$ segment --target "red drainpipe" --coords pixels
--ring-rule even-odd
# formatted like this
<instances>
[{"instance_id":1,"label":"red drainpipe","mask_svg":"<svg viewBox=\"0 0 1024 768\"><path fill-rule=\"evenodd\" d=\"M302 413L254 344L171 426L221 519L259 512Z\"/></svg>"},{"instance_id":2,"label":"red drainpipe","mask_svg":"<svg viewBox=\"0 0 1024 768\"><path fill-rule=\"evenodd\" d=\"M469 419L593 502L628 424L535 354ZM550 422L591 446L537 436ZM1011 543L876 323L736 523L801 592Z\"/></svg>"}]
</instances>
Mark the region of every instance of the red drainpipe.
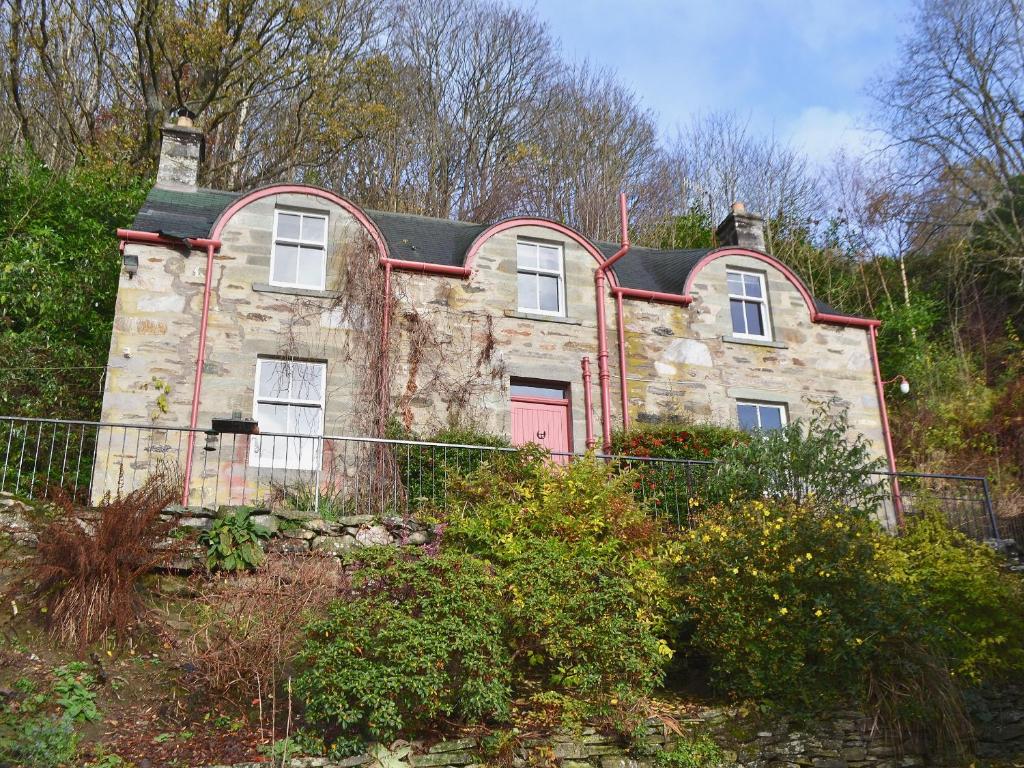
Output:
<instances>
[{"instance_id":1,"label":"red drainpipe","mask_svg":"<svg viewBox=\"0 0 1024 768\"><path fill-rule=\"evenodd\" d=\"M877 395L881 417L883 434L889 470L891 477L893 493L893 503L897 526L902 529L904 525L903 507L898 478L896 476L897 471L888 416L883 384L877 350L876 338L878 325L877 321L869 327L869 340Z\"/></svg>"},{"instance_id":2,"label":"red drainpipe","mask_svg":"<svg viewBox=\"0 0 1024 768\"><path fill-rule=\"evenodd\" d=\"M598 340L598 365L602 404L602 431L604 452L609 453L611 449L611 417L610 374L608 368L608 355L605 301L606 293L605 286L607 270L615 263L629 252L628 224L625 194L619 193L621 228L621 248L609 258L601 263L595 273L595 282L597 306Z\"/></svg>"},{"instance_id":3,"label":"red drainpipe","mask_svg":"<svg viewBox=\"0 0 1024 768\"><path fill-rule=\"evenodd\" d=\"M583 382L586 435L586 446L587 450L591 450L595 443L593 430L592 413L591 374L589 356L584 356L581 361Z\"/></svg>"},{"instance_id":4,"label":"red drainpipe","mask_svg":"<svg viewBox=\"0 0 1024 768\"><path fill-rule=\"evenodd\" d=\"M381 390L378 394L378 404L384 403L384 394L383 389L388 386L387 365L389 353L391 284L392 266L391 260L386 257L381 257L380 261L384 268L384 299L382 323L382 333L380 357L380 364L382 369L379 382ZM381 407L378 426L378 437L384 437L385 433L387 416Z\"/></svg>"},{"instance_id":5,"label":"red drainpipe","mask_svg":"<svg viewBox=\"0 0 1024 768\"><path fill-rule=\"evenodd\" d=\"M174 239L154 233L127 229L118 229L117 234L122 242L122 253L124 244L128 242L175 246L186 245L193 249L205 249L207 256L203 296L203 302L190 419L190 428L187 451L185 461L182 495L182 506L188 506L193 454L195 441L195 431L197 424L204 362L205 356L214 252L221 247L221 240L198 238Z\"/></svg>"},{"instance_id":6,"label":"red drainpipe","mask_svg":"<svg viewBox=\"0 0 1024 768\"><path fill-rule=\"evenodd\" d=\"M622 293L614 292L617 311L617 324L620 377L620 388L623 429L627 433L630 428L628 405L627 366L625 340L625 324Z\"/></svg>"},{"instance_id":7,"label":"red drainpipe","mask_svg":"<svg viewBox=\"0 0 1024 768\"><path fill-rule=\"evenodd\" d=\"M184 473L183 495L182 506L188 506L192 464L192 458L194 449L199 409L203 370L205 360L209 310L212 279L212 271L215 248L213 244L208 244L207 249L207 258L203 297L203 305L200 325L199 342L196 363L190 420L190 428Z\"/></svg>"}]
</instances>

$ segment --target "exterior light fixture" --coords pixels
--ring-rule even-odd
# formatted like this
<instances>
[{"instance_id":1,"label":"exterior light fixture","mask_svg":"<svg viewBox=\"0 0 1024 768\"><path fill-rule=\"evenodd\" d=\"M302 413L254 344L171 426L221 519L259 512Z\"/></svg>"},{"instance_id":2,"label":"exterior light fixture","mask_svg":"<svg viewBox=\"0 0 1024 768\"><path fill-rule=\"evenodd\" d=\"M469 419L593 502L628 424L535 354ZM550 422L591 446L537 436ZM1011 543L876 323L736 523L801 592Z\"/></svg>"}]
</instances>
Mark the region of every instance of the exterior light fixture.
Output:
<instances>
[{"instance_id":1,"label":"exterior light fixture","mask_svg":"<svg viewBox=\"0 0 1024 768\"><path fill-rule=\"evenodd\" d=\"M205 451L210 452L217 451L219 434L217 431L211 429L205 432L206 438L204 448Z\"/></svg>"},{"instance_id":2,"label":"exterior light fixture","mask_svg":"<svg viewBox=\"0 0 1024 768\"><path fill-rule=\"evenodd\" d=\"M898 381L900 382L899 387L900 392L904 395L910 394L910 384L906 377L900 374L890 379L881 383L888 384Z\"/></svg>"},{"instance_id":3,"label":"exterior light fixture","mask_svg":"<svg viewBox=\"0 0 1024 768\"><path fill-rule=\"evenodd\" d=\"M123 265L125 270L128 275L129 279L133 279L134 275L139 271L139 259L137 255L125 254L123 257Z\"/></svg>"}]
</instances>

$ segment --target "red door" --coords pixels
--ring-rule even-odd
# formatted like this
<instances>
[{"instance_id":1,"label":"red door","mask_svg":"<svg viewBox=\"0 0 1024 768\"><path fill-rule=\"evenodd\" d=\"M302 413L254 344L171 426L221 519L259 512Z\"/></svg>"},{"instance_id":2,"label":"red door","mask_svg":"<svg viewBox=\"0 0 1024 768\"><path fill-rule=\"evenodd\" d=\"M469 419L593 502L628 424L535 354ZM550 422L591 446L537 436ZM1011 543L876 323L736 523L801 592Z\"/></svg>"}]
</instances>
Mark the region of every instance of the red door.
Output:
<instances>
[{"instance_id":1,"label":"red door","mask_svg":"<svg viewBox=\"0 0 1024 768\"><path fill-rule=\"evenodd\" d=\"M515 445L535 443L555 453L568 453L572 450L569 432L569 403L567 399L552 399L517 396L512 396L512 440ZM565 457L555 457L559 461L565 461Z\"/></svg>"}]
</instances>

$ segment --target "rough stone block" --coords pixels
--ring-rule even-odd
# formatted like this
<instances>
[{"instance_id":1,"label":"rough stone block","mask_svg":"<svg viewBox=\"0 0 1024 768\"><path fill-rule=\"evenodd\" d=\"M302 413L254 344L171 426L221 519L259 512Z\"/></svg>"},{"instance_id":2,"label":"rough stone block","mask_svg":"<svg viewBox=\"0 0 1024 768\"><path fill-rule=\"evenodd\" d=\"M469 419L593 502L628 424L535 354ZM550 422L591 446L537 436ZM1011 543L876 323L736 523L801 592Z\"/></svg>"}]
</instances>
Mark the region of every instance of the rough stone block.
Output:
<instances>
[{"instance_id":1,"label":"rough stone block","mask_svg":"<svg viewBox=\"0 0 1024 768\"><path fill-rule=\"evenodd\" d=\"M472 754L468 752L444 752L440 753L429 753L410 757L412 765L416 768L437 768L441 766L468 766L476 761L476 757Z\"/></svg>"},{"instance_id":2,"label":"rough stone block","mask_svg":"<svg viewBox=\"0 0 1024 768\"><path fill-rule=\"evenodd\" d=\"M321 536L312 540L311 544L311 548L316 551L322 551L337 555L342 553L355 546L355 538L346 535L344 536Z\"/></svg>"},{"instance_id":3,"label":"rough stone block","mask_svg":"<svg viewBox=\"0 0 1024 768\"><path fill-rule=\"evenodd\" d=\"M392 543L392 538L387 529L380 525L376 525L360 529L356 534L354 538L359 545L368 547L373 546L384 546Z\"/></svg>"},{"instance_id":4,"label":"rough stone block","mask_svg":"<svg viewBox=\"0 0 1024 768\"><path fill-rule=\"evenodd\" d=\"M436 744L429 748L428 752L432 754L437 753L456 752L460 752L477 747L477 740L473 738L463 738L449 741L443 741Z\"/></svg>"}]
</instances>

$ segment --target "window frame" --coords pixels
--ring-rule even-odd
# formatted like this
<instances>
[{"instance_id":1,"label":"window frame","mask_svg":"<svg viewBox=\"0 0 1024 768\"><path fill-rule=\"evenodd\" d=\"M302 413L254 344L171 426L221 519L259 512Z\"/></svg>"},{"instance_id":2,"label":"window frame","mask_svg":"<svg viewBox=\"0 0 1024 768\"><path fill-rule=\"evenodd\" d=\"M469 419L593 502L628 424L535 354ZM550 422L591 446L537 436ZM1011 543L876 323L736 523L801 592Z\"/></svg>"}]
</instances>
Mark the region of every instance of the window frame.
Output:
<instances>
[{"instance_id":1,"label":"window frame","mask_svg":"<svg viewBox=\"0 0 1024 768\"><path fill-rule=\"evenodd\" d=\"M271 255L268 279L270 285L282 287L322 291L326 289L327 256L328 246L328 229L330 221L329 213L277 206L274 210L274 219L272 231ZM298 260L302 247L316 247L322 250L321 267L318 284L312 284L275 280L275 266L277 259L277 248L279 244L294 246L300 250L296 257L296 275L298 271ZM318 218L324 222L324 234L322 242L318 242L302 239L302 223L305 218ZM296 215L300 217L298 238L284 238L279 236L279 220L282 213L288 215Z\"/></svg>"},{"instance_id":2,"label":"window frame","mask_svg":"<svg viewBox=\"0 0 1024 768\"><path fill-rule=\"evenodd\" d=\"M784 428L789 424L788 407L786 403L752 400L736 400L736 410L737 424L740 430L746 432L742 425L739 415L739 408L742 406L750 406L756 408L757 419L758 425L755 430L751 430L748 434L753 434L757 432L766 432ZM777 409L780 414L780 425L778 428L766 429L761 426L761 408L768 408Z\"/></svg>"},{"instance_id":3,"label":"window frame","mask_svg":"<svg viewBox=\"0 0 1024 768\"><path fill-rule=\"evenodd\" d=\"M567 317L566 294L565 251L562 243L526 238L516 238L516 301L517 311L528 314L534 314L555 317ZM541 276L556 277L558 284L557 296L559 306L557 311L534 308L527 308L522 305L519 288L519 277L522 273L536 278ZM559 267L557 271L540 267L539 250L541 246L557 249ZM522 267L519 262L519 245L528 245L538 249L538 267ZM539 305L539 279L538 282L537 302Z\"/></svg>"},{"instance_id":4,"label":"window frame","mask_svg":"<svg viewBox=\"0 0 1024 768\"><path fill-rule=\"evenodd\" d=\"M734 338L758 341L773 341L770 306L767 290L767 280L764 272L731 267L726 268L726 284L729 307L730 324L732 328L731 334ZM732 315L732 304L734 300L744 304L749 303L756 304L758 307L764 334L760 335L736 330ZM760 298L732 293L729 287L729 279L731 275L738 275L742 279L747 276L757 277L762 294ZM746 324L746 316L744 311L744 321Z\"/></svg>"},{"instance_id":5,"label":"window frame","mask_svg":"<svg viewBox=\"0 0 1024 768\"><path fill-rule=\"evenodd\" d=\"M267 457L262 449L262 436L254 435L250 443L248 460L249 466L268 469L317 471L321 468L326 404L327 365L325 361L268 357L257 357L256 361L253 398L253 417L259 424L259 406L263 404L275 406L287 406L286 423L289 419L291 407L318 407L317 435L298 435L283 437L269 437L270 441L282 440L287 442L283 463L273 450ZM290 381L288 397L261 396L259 390L262 366L267 364L277 365L284 364L297 364L318 366L320 373L320 399L316 400L296 397L292 397ZM292 440L314 440L314 449L307 461L303 461L303 451L300 450L294 461L289 461L287 445Z\"/></svg>"}]
</instances>

